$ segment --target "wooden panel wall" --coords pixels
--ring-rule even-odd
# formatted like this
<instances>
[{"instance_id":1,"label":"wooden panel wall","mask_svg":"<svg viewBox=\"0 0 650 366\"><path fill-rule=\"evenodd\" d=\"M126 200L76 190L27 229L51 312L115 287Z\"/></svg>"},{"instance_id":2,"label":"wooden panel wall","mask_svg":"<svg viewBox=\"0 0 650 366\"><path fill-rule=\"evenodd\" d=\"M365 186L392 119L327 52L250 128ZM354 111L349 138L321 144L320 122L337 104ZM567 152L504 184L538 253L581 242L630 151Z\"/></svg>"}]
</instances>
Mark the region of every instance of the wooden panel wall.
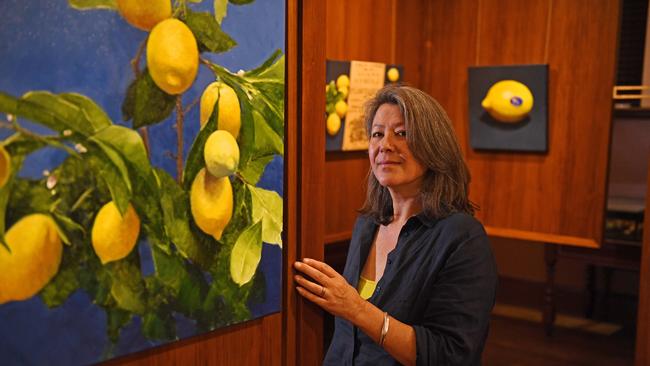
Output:
<instances>
[{"instance_id":1,"label":"wooden panel wall","mask_svg":"<svg viewBox=\"0 0 650 366\"><path fill-rule=\"evenodd\" d=\"M614 81L619 8L619 0L590 1L546 0L462 0L450 2L441 0L433 2L428 12L430 46L423 61L428 69L423 75L424 88L446 108L454 124L467 158L472 173L471 198L483 208L477 215L491 235L585 246L597 246L601 238L606 192L606 176L611 123L611 92ZM544 63L549 64L549 148L547 154L478 152L470 148L468 134L467 67L474 66L529 64Z\"/></svg>"},{"instance_id":2,"label":"wooden panel wall","mask_svg":"<svg viewBox=\"0 0 650 366\"><path fill-rule=\"evenodd\" d=\"M422 9L426 7L426 1L418 1L399 2L395 0L326 0L326 58L333 60L358 60L401 64L405 66L404 77L407 82L417 86L422 66L419 52L423 39L423 25ZM365 151L358 152L331 152L326 154L325 175L326 186L325 197L326 210L325 221L326 242L335 242L349 239L354 221L357 215L356 210L360 208L364 201L369 162ZM411 18L408 22L397 20ZM403 57L408 53L410 57Z\"/></svg>"}]
</instances>

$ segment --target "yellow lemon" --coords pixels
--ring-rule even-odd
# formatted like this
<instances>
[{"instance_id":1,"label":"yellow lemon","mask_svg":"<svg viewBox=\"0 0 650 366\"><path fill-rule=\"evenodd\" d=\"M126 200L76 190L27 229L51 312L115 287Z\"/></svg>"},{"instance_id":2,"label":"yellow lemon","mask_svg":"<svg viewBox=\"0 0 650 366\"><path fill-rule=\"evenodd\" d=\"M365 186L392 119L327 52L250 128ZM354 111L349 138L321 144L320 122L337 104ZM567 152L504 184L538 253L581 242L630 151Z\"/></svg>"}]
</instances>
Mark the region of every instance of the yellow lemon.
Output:
<instances>
[{"instance_id":1,"label":"yellow lemon","mask_svg":"<svg viewBox=\"0 0 650 366\"><path fill-rule=\"evenodd\" d=\"M0 188L2 188L7 182L11 172L11 158L9 154L3 146L0 146Z\"/></svg>"},{"instance_id":2,"label":"yellow lemon","mask_svg":"<svg viewBox=\"0 0 650 366\"><path fill-rule=\"evenodd\" d=\"M207 170L214 178L219 178L231 175L236 171L239 162L240 154L239 147L234 137L228 131L222 130L217 130L210 135L207 140L204 147L204 158Z\"/></svg>"},{"instance_id":3,"label":"yellow lemon","mask_svg":"<svg viewBox=\"0 0 650 366\"><path fill-rule=\"evenodd\" d=\"M502 122L511 123L518 122L525 118L531 110L533 106L534 100L532 93L526 85L520 82L513 80L503 80L494 84L488 91L486 96L481 103L482 107L495 119Z\"/></svg>"},{"instance_id":4,"label":"yellow lemon","mask_svg":"<svg viewBox=\"0 0 650 366\"><path fill-rule=\"evenodd\" d=\"M394 67L392 67L388 70L387 75L387 77L390 82L395 82L399 80L399 78L400 74L398 69Z\"/></svg>"},{"instance_id":5,"label":"yellow lemon","mask_svg":"<svg viewBox=\"0 0 650 366\"><path fill-rule=\"evenodd\" d=\"M347 112L348 108L348 106L346 102L342 100L339 100L335 105L335 109L336 113L340 118L344 118Z\"/></svg>"},{"instance_id":6,"label":"yellow lemon","mask_svg":"<svg viewBox=\"0 0 650 366\"><path fill-rule=\"evenodd\" d=\"M103 264L125 258L133 249L136 245L140 230L140 219L130 203L124 216L121 215L115 203L112 201L103 206L99 211L94 221L91 234L91 239L94 250Z\"/></svg>"},{"instance_id":7,"label":"yellow lemon","mask_svg":"<svg viewBox=\"0 0 650 366\"><path fill-rule=\"evenodd\" d=\"M228 177L217 178L212 176L203 167L197 174L192 184L190 192L190 198L191 212L195 222L202 231L212 236L217 240L221 239L223 231L230 221L232 217L233 205L233 191L230 181Z\"/></svg>"},{"instance_id":8,"label":"yellow lemon","mask_svg":"<svg viewBox=\"0 0 650 366\"><path fill-rule=\"evenodd\" d=\"M217 82L212 82L204 91L200 100L200 122L201 128L208 122L209 118L213 111L214 105L218 100L218 119L217 128L221 130L225 130L231 133L234 138L237 139L241 125L241 111L238 97L234 90L225 83Z\"/></svg>"},{"instance_id":9,"label":"yellow lemon","mask_svg":"<svg viewBox=\"0 0 650 366\"><path fill-rule=\"evenodd\" d=\"M119 14L131 25L142 30L148 31L161 21L171 17L172 13L171 0L150 0L146 1L138 0L117 0L117 6Z\"/></svg>"},{"instance_id":10,"label":"yellow lemon","mask_svg":"<svg viewBox=\"0 0 650 366\"><path fill-rule=\"evenodd\" d=\"M332 136L336 135L340 129L341 125L341 120L338 114L336 113L332 113L327 117L326 127L328 134Z\"/></svg>"},{"instance_id":11,"label":"yellow lemon","mask_svg":"<svg viewBox=\"0 0 650 366\"><path fill-rule=\"evenodd\" d=\"M58 271L62 255L62 244L55 224L51 218L42 214L32 214L22 218L7 231L5 238L10 251L0 244L0 305L9 301L19 301L28 299L38 293L55 275Z\"/></svg>"},{"instance_id":12,"label":"yellow lemon","mask_svg":"<svg viewBox=\"0 0 650 366\"><path fill-rule=\"evenodd\" d=\"M199 56L197 42L192 32L184 23L177 19L169 18L158 23L151 32L147 44L147 62L150 74L156 85L169 94L181 94L191 86L197 76Z\"/></svg>"},{"instance_id":13,"label":"yellow lemon","mask_svg":"<svg viewBox=\"0 0 650 366\"><path fill-rule=\"evenodd\" d=\"M344 74L343 74L339 76L338 77L336 81L336 85L339 90L339 92L342 87L348 88L350 84L350 80L348 76Z\"/></svg>"}]
</instances>

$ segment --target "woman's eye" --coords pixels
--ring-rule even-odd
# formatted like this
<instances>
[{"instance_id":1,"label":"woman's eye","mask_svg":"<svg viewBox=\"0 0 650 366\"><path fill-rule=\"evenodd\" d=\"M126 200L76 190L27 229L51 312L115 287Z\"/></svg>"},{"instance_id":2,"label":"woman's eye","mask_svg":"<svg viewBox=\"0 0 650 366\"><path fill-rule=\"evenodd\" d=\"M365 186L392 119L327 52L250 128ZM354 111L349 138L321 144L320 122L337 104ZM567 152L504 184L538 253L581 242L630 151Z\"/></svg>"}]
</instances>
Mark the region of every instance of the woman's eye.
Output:
<instances>
[{"instance_id":1,"label":"woman's eye","mask_svg":"<svg viewBox=\"0 0 650 366\"><path fill-rule=\"evenodd\" d=\"M371 135L371 137L375 138L380 137L381 137L384 135L380 132L373 132Z\"/></svg>"},{"instance_id":2,"label":"woman's eye","mask_svg":"<svg viewBox=\"0 0 650 366\"><path fill-rule=\"evenodd\" d=\"M400 137L406 137L407 133L406 130L401 130L403 131L396 131L395 134Z\"/></svg>"}]
</instances>

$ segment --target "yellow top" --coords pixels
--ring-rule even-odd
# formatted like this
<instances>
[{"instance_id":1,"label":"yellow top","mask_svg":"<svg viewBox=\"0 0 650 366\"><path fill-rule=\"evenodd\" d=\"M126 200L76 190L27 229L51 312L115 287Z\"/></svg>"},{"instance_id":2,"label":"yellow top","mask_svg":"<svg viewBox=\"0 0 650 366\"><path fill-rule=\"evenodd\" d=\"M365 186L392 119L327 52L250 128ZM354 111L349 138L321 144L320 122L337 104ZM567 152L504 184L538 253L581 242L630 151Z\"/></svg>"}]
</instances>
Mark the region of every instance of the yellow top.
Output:
<instances>
[{"instance_id":1,"label":"yellow top","mask_svg":"<svg viewBox=\"0 0 650 366\"><path fill-rule=\"evenodd\" d=\"M377 283L375 281L369 280L365 278L362 276L360 276L358 285L357 289L361 297L365 300L369 299L375 291Z\"/></svg>"}]
</instances>

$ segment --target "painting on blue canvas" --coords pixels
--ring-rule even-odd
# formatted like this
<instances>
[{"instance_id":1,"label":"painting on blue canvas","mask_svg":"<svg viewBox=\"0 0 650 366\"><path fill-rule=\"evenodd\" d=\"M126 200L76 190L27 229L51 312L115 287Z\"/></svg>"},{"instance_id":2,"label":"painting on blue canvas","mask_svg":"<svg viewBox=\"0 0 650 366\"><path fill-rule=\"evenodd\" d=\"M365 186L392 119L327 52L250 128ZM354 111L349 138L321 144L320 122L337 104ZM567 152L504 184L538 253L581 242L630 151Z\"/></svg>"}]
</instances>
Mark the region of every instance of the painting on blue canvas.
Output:
<instances>
[{"instance_id":1,"label":"painting on blue canvas","mask_svg":"<svg viewBox=\"0 0 650 366\"><path fill-rule=\"evenodd\" d=\"M153 347L280 311L283 215L285 2L280 0L153 0L143 6L140 0L91 0L27 1L9 0L1 2L0 42L4 51L0 61L0 325L0 358L2 364L41 365L55 364L78 365L94 363Z\"/></svg>"}]
</instances>

